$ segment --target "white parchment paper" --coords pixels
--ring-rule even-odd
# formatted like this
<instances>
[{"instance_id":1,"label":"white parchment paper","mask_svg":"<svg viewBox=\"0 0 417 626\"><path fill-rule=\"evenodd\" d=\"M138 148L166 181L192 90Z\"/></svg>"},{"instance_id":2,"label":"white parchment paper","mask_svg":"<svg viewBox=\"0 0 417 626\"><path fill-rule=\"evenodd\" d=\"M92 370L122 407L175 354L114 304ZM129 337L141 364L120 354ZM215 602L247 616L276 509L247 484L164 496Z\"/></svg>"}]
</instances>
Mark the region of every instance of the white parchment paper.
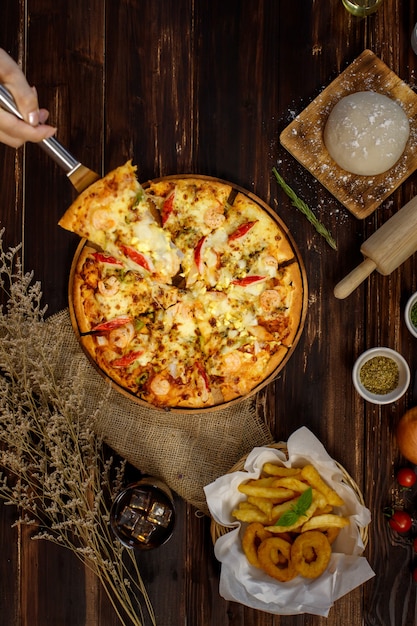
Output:
<instances>
[{"instance_id":1,"label":"white parchment paper","mask_svg":"<svg viewBox=\"0 0 417 626\"><path fill-rule=\"evenodd\" d=\"M235 601L250 607L274 614L287 615L306 613L327 617L330 609L335 601L375 575L366 559L361 555L364 548L359 528L367 526L371 520L370 511L360 503L353 489L342 481L344 475L321 443L306 427L302 427L291 435L287 442L288 462L281 450L265 447L254 448L247 458L244 471L239 471L224 475L205 487L205 494L210 512L214 520L223 526L234 527L231 531L220 537L215 543L215 556L221 563L219 594L227 600ZM334 510L350 519L350 524L342 529L333 546L332 556L327 570L316 580L308 580L299 576L289 582L281 583L271 578L261 570L249 564L241 547L242 524L231 517L231 512L246 496L238 491L237 486L250 478L258 478L264 462L279 462L288 467L303 466L308 463L313 464L325 480L344 499L345 505Z\"/></svg>"}]
</instances>

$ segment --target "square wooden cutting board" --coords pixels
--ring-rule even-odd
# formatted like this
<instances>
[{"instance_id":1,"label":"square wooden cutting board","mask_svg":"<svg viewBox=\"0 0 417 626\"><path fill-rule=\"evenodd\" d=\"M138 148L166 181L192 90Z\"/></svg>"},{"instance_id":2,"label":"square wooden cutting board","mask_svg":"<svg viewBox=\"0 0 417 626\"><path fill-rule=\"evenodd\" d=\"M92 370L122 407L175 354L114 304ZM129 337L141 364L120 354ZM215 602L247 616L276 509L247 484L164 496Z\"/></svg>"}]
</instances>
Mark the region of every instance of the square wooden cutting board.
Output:
<instances>
[{"instance_id":1,"label":"square wooden cutting board","mask_svg":"<svg viewBox=\"0 0 417 626\"><path fill-rule=\"evenodd\" d=\"M300 113L281 133L280 142L288 152L292 155L356 217L362 219L369 215L406 179L417 169L417 94L370 50L365 50L361 54ZM373 91L386 95L400 104L408 117L410 125L410 135L402 156L392 168L380 175L364 176L349 173L338 166L330 156L324 144L323 133L329 114L333 107L343 96L360 91Z\"/></svg>"}]
</instances>

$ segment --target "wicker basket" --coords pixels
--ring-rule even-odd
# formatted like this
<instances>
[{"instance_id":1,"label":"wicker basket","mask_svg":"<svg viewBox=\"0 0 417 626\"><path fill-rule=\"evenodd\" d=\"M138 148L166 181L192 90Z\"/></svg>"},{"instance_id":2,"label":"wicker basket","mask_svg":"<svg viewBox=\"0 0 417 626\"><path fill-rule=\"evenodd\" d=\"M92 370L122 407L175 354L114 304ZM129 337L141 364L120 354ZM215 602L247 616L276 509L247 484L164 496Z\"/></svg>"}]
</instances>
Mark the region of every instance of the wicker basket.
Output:
<instances>
[{"instance_id":1,"label":"wicker basket","mask_svg":"<svg viewBox=\"0 0 417 626\"><path fill-rule=\"evenodd\" d=\"M357 484L342 466L336 462L336 464L343 474L342 482L352 488L361 504L365 507L363 496ZM231 531L235 527L227 527L219 524L212 519L210 530L213 543L221 536ZM245 455L227 472L230 473L243 470L246 461L247 455ZM368 526L359 528L360 535L365 548L368 541ZM279 449L287 455L287 447L285 443L281 442L267 446L272 448Z\"/></svg>"}]
</instances>

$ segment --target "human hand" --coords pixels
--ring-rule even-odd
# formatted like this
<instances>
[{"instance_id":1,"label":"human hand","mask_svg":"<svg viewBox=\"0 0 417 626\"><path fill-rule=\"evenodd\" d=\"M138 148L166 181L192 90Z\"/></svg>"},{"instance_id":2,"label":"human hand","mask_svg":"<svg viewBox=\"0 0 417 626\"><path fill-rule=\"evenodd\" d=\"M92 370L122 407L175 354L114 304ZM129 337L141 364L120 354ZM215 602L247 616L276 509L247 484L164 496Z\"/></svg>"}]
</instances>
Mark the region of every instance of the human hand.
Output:
<instances>
[{"instance_id":1,"label":"human hand","mask_svg":"<svg viewBox=\"0 0 417 626\"><path fill-rule=\"evenodd\" d=\"M56 129L46 124L49 114L47 110L39 108L36 89L28 84L26 78L16 63L4 50L0 48L0 81L12 94L24 121L0 108L0 142L12 147L17 148L27 141L38 142L55 134Z\"/></svg>"}]
</instances>

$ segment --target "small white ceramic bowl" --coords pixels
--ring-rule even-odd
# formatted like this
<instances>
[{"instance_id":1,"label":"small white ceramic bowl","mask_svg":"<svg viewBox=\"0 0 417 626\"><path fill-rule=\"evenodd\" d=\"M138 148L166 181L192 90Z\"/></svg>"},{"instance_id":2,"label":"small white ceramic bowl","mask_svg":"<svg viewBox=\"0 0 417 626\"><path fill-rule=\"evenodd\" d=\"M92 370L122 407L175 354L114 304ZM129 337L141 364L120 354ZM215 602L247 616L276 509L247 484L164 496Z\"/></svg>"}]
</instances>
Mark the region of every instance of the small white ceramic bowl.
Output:
<instances>
[{"instance_id":1,"label":"small white ceramic bowl","mask_svg":"<svg viewBox=\"0 0 417 626\"><path fill-rule=\"evenodd\" d=\"M411 312L414 305L417 304L417 292L413 293L407 302L404 313L405 321L408 329L413 336L417 338L417 326L414 325L411 320Z\"/></svg>"},{"instance_id":2,"label":"small white ceramic bowl","mask_svg":"<svg viewBox=\"0 0 417 626\"><path fill-rule=\"evenodd\" d=\"M372 403L381 405L391 403L396 401L405 393L409 386L410 382L410 369L404 357L394 350L386 347L376 347L366 351L358 357L354 365L352 376L354 385L359 394L366 400ZM398 382L396 388L388 393L382 394L376 394L369 391L362 383L360 377L360 373L362 368L365 363L375 357L387 357L393 359L397 365L399 373Z\"/></svg>"}]
</instances>

